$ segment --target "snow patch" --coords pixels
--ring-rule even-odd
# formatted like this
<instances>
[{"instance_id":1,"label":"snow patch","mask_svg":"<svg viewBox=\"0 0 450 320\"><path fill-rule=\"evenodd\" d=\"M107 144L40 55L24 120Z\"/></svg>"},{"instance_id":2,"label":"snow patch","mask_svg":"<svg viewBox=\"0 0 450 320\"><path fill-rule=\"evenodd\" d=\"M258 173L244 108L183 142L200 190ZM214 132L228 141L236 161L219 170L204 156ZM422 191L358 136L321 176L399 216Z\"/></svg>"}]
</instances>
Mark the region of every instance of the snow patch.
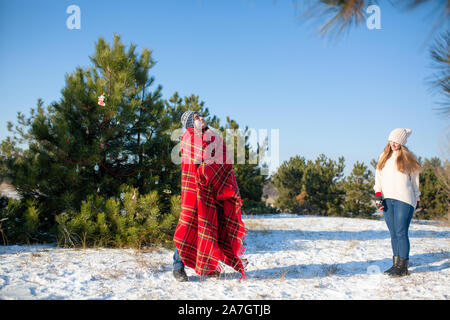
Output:
<instances>
[{"instance_id":1,"label":"snow patch","mask_svg":"<svg viewBox=\"0 0 450 320\"><path fill-rule=\"evenodd\" d=\"M52 245L14 246L0 246L0 299L186 299L352 299L450 299L450 228L433 224L413 221L410 228L410 276L401 278L391 278L382 273L392 265L392 255L389 232L384 221L351 218L281 215L247 216L242 217L249 231L245 241L246 257L249 261L246 281L238 281L240 274L226 266L219 279L200 277L187 267L189 282L180 284L172 276L172 251L163 248L156 250L106 249L71 249L59 248Z\"/></svg>"}]
</instances>

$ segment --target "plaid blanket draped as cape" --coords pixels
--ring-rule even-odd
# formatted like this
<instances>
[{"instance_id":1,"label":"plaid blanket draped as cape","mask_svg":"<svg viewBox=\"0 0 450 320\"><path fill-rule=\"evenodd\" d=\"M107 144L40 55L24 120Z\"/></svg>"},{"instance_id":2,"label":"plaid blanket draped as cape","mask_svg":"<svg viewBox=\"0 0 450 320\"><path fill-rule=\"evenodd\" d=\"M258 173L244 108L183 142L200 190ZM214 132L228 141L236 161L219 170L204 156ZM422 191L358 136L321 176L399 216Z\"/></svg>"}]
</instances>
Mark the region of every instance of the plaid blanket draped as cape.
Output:
<instances>
[{"instance_id":1,"label":"plaid blanket draped as cape","mask_svg":"<svg viewBox=\"0 0 450 320\"><path fill-rule=\"evenodd\" d=\"M244 224L241 219L241 210L242 202L231 162L227 163L227 152L222 138L208 130L199 131L189 127L181 138L182 168L181 210L180 217L174 236L174 241L181 259L185 265L194 269L198 275L211 275L221 271L219 260L236 269L245 279L245 268L247 261L239 257L244 253L243 241L246 233ZM218 206L222 210L217 214Z\"/></svg>"}]
</instances>

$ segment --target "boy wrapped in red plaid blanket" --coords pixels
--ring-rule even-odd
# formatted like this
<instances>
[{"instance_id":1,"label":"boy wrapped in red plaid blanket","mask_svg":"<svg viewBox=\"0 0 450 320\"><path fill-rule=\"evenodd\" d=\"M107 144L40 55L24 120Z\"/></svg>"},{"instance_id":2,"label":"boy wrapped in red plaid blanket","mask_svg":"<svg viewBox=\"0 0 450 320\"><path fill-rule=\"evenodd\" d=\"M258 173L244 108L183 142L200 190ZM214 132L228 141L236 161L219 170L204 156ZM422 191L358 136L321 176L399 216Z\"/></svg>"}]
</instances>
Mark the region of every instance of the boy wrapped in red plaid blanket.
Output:
<instances>
[{"instance_id":1,"label":"boy wrapped in red plaid blanket","mask_svg":"<svg viewBox=\"0 0 450 320\"><path fill-rule=\"evenodd\" d=\"M230 159L227 154L225 144L221 136L208 128L201 117L195 112L190 112L191 120L200 119L203 125L187 125L187 129L181 139L182 173L181 208L180 217L174 236L174 241L180 258L184 265L194 269L197 274L203 276L219 275L221 271L220 260L242 274L241 278L245 278L245 268L247 261L239 257L244 253L243 241L246 233L244 224L241 219L241 211L242 201Z\"/></svg>"}]
</instances>

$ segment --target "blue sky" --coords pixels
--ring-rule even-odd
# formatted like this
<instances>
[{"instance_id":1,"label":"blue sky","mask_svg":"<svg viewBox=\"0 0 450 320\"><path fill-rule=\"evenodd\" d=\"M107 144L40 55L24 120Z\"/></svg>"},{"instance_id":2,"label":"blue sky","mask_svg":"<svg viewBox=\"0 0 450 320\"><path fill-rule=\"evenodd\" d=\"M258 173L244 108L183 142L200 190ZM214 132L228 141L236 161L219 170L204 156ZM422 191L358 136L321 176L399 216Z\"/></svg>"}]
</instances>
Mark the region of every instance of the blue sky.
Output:
<instances>
[{"instance_id":1,"label":"blue sky","mask_svg":"<svg viewBox=\"0 0 450 320\"><path fill-rule=\"evenodd\" d=\"M7 121L16 122L17 111L27 114L41 97L46 105L61 98L60 92L65 84L64 74L73 72L77 66L90 66L89 56L94 52L94 42L101 36L111 43L115 32L120 34L124 43L138 45L137 49L150 48L157 64L151 71L156 83L163 85L163 98L168 99L177 90L181 96L199 95L211 112L223 120L229 116L243 126L258 129L280 129L280 162L298 154L312 160L322 153L333 160L344 155L347 175L356 160L363 161L367 164L379 155L386 143L390 131L397 127L411 128L413 132L406 145L420 157L444 156L443 148L449 123L432 108L441 97L431 95L425 80L432 72L428 49L433 39L429 37L434 20L430 6L407 12L392 7L388 1L381 1L381 30L369 30L365 25L353 29L336 43L317 37L316 24L297 22L298 13L290 1L256 0L217 1L212 0L120 1L48 0L38 1L0 0L0 140L11 134L6 129ZM66 8L73 3L81 8L81 30L68 30Z\"/></svg>"}]
</instances>

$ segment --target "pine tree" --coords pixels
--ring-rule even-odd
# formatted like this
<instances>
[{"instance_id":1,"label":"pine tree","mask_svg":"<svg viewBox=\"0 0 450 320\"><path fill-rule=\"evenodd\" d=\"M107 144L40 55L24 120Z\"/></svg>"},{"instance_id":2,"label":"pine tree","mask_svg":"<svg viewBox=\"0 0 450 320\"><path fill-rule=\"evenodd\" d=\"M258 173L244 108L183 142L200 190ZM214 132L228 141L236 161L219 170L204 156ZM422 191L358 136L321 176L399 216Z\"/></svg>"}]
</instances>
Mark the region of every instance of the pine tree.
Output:
<instances>
[{"instance_id":1,"label":"pine tree","mask_svg":"<svg viewBox=\"0 0 450 320\"><path fill-rule=\"evenodd\" d=\"M424 159L422 166L423 170L420 174L420 182L419 184L421 193L420 198L420 207L416 214L417 217L423 219L438 218L442 218L448 215L449 205L448 193L445 192L446 187L443 177L438 174L443 170L440 158Z\"/></svg>"},{"instance_id":2,"label":"pine tree","mask_svg":"<svg viewBox=\"0 0 450 320\"><path fill-rule=\"evenodd\" d=\"M308 160L307 162L304 157L295 156L282 164L273 178L274 183L279 193L279 197L274 203L279 209L294 212L325 215L339 215L341 212L344 193L338 180L343 176L344 164L344 158L340 157L337 162L326 157L323 153L314 161Z\"/></svg>"},{"instance_id":3,"label":"pine tree","mask_svg":"<svg viewBox=\"0 0 450 320\"><path fill-rule=\"evenodd\" d=\"M363 162L357 161L355 164L351 173L343 182L343 188L346 194L344 204L344 213L347 214L351 213L354 216L370 216L376 209L372 204L374 178L373 174Z\"/></svg>"},{"instance_id":4,"label":"pine tree","mask_svg":"<svg viewBox=\"0 0 450 320\"><path fill-rule=\"evenodd\" d=\"M304 190L305 186L302 184L304 175L306 171L306 159L297 155L282 163L272 178L274 184L278 192L278 197L273 204L282 211L297 212L309 212L307 204L305 200L306 194Z\"/></svg>"},{"instance_id":5,"label":"pine tree","mask_svg":"<svg viewBox=\"0 0 450 320\"><path fill-rule=\"evenodd\" d=\"M327 158L323 153L313 162L308 159L307 168L302 183L304 192L306 192L306 200L319 214L328 215L340 215L342 210L341 206L343 201L344 192L340 186L339 181L343 175L343 171L345 167L344 163L345 161L344 157L340 157L337 162Z\"/></svg>"},{"instance_id":6,"label":"pine tree","mask_svg":"<svg viewBox=\"0 0 450 320\"><path fill-rule=\"evenodd\" d=\"M262 199L264 185L269 178L261 173L261 169L266 165L260 162L263 157L264 145L261 149L259 144L252 147L249 141L251 133L248 128L240 130L237 122L227 117L227 121L224 127L219 127L226 139L226 145L233 144L234 156L233 154L234 163L233 167L236 178L243 201L243 211L247 213L259 213L272 212L273 210L267 207L265 203ZM231 130L237 135L226 136L226 130ZM239 146L243 146L243 150L239 150ZM233 141L227 141L232 137Z\"/></svg>"},{"instance_id":7,"label":"pine tree","mask_svg":"<svg viewBox=\"0 0 450 320\"><path fill-rule=\"evenodd\" d=\"M12 131L13 123L8 123L9 130L16 133L15 138L2 141L3 171L24 199L34 198L44 208L39 217L46 220L49 227L54 223L54 216L67 209L80 210L81 203L89 194L100 193L107 197L117 197L119 188L123 184L137 186L144 194L150 190L161 191L169 187L174 178L171 173L179 169L170 160L170 150L174 143L167 132L170 128L170 119L164 108L164 103L161 97L161 85L153 91L149 90L155 79L149 75L149 71L155 64L149 49L143 49L140 55L135 52L136 46L132 44L126 49L119 36L115 34L113 44L109 45L103 38L99 38L95 45L95 51L91 58L92 66L85 68L78 67L73 73L66 75L66 83L60 101L50 104L45 111L43 100L38 101L37 109L32 109L30 118L18 113L18 126ZM17 147L17 143L28 143L28 149L23 150ZM170 199L166 198L166 203L170 206Z\"/></svg>"}]
</instances>

